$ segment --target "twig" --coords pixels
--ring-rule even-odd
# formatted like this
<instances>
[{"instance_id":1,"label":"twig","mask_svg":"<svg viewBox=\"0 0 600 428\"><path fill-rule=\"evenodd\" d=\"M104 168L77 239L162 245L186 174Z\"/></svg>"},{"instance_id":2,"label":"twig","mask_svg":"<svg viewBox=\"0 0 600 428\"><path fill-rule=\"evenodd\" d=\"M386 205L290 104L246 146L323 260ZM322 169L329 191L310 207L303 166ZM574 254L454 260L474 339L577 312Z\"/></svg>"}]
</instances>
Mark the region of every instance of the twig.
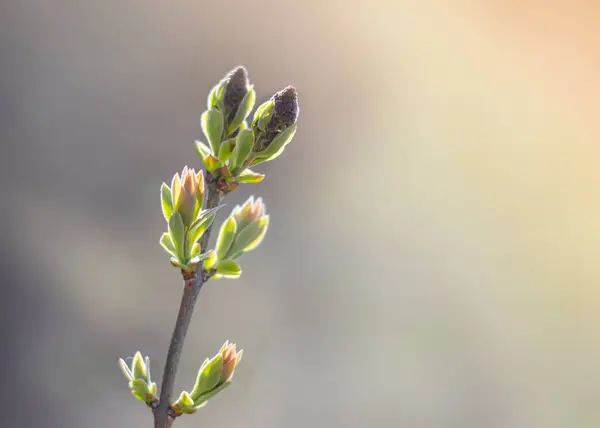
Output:
<instances>
[{"instance_id":1,"label":"twig","mask_svg":"<svg viewBox=\"0 0 600 428\"><path fill-rule=\"evenodd\" d=\"M169 347L162 380L160 398L158 405L154 411L154 422L155 428L170 428L175 416L171 408L171 403L177 370L187 331L191 321L195 304L202 287L207 279L200 263L196 272L187 273L183 271L184 287L179 311ZM206 173L205 178L206 193L203 208L210 209L219 206L223 195L217 188L217 184L212 175ZM201 253L206 252L212 227L212 223L204 233L200 241Z\"/></svg>"}]
</instances>

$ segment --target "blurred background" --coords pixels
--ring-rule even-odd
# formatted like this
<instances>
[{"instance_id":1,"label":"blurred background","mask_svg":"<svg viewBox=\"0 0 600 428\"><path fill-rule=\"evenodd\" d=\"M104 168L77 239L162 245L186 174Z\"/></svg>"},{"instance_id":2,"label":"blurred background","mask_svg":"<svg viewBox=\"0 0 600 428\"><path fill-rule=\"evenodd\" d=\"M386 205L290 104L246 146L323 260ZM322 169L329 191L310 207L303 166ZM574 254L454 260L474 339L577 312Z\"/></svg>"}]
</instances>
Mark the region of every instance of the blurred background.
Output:
<instances>
[{"instance_id":1,"label":"blurred background","mask_svg":"<svg viewBox=\"0 0 600 428\"><path fill-rule=\"evenodd\" d=\"M5 0L0 5L0 176L3 182L0 239L2 286L2 426L59 428L152 427L152 416L145 406L131 397L116 361L139 350L152 358L154 376L159 380L180 299L181 280L157 241L166 226L160 212L159 186L185 165L201 167L193 146L209 89L235 65L245 65L262 101L289 83L298 87L300 104L299 133L281 158L256 169L268 175L260 186L245 185L228 198L217 222L252 193L263 197L272 221L263 246L242 258L242 279L212 281L201 291L177 376L177 391L191 388L199 365L229 338L246 351L233 385L193 417L181 417L174 426L273 427L599 427L600 363L600 117L600 4L593 1L358 1L129 1Z\"/></svg>"}]
</instances>

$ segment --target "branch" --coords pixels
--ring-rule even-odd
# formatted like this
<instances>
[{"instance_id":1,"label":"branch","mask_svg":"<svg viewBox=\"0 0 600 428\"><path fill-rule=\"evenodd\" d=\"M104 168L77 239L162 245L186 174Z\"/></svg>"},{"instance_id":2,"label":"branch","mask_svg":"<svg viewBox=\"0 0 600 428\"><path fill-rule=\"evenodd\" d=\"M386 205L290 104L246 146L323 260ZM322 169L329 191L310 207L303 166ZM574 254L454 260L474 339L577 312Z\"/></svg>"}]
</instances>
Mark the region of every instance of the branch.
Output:
<instances>
[{"instance_id":1,"label":"branch","mask_svg":"<svg viewBox=\"0 0 600 428\"><path fill-rule=\"evenodd\" d=\"M176 374L187 331L191 321L195 304L202 287L207 279L201 263L200 263L196 272L187 273L183 271L184 285L182 298L173 333L171 339L162 378L160 399L158 405L154 411L155 428L170 428L175 416L171 408ZM221 202L222 194L217 188L217 183L210 174L206 174L205 180L206 192L205 201L203 205L204 209L216 208ZM206 252L212 227L212 223L204 233L200 241L201 253Z\"/></svg>"}]
</instances>

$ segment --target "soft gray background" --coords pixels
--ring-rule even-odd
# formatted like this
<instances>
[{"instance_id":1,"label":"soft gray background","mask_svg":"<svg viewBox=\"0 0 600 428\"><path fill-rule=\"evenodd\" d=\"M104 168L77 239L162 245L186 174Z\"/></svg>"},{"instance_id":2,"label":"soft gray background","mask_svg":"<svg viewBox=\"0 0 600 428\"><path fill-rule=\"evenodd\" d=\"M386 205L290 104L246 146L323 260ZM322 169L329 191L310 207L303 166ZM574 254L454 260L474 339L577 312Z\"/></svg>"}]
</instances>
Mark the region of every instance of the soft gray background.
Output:
<instances>
[{"instance_id":1,"label":"soft gray background","mask_svg":"<svg viewBox=\"0 0 600 428\"><path fill-rule=\"evenodd\" d=\"M0 119L2 191L0 265L2 276L2 427L90 428L151 426L150 412L130 396L115 361L138 350L152 357L155 377L159 379L180 296L180 279L157 242L165 226L159 207L159 186L185 165L200 167L193 146L208 91L233 66L244 63L262 99L290 83L299 88L301 108L299 134L280 159L259 169L269 175L260 186L245 186L226 200L229 209L252 193L262 196L273 219L261 249L244 256L242 280L210 282L201 294L180 367L177 389L190 388L199 365L229 338L246 350L233 386L196 415L180 419L176 426L271 427L594 427L600 425L600 292L599 100L599 7L594 2L543 2L339 1L77 1L5 0L0 3Z\"/></svg>"}]
</instances>

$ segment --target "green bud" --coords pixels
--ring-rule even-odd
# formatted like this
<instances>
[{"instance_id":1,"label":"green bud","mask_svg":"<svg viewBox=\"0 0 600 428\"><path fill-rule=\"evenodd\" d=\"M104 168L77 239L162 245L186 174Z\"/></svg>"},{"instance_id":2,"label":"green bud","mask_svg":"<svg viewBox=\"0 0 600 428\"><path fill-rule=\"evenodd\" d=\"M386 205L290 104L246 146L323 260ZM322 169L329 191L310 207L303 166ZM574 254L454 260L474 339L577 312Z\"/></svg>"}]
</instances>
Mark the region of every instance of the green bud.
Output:
<instances>
[{"instance_id":1,"label":"green bud","mask_svg":"<svg viewBox=\"0 0 600 428\"><path fill-rule=\"evenodd\" d=\"M201 208L204 191L204 180L202 170L197 173L193 169L189 169L185 166L180 177L176 174L173 178L171 188L173 210L181 215L184 224L187 228L195 220Z\"/></svg>"},{"instance_id":2,"label":"green bud","mask_svg":"<svg viewBox=\"0 0 600 428\"><path fill-rule=\"evenodd\" d=\"M220 380L223 364L223 358L221 354L217 354L215 357L203 365L199 372L193 389L189 396L195 401L200 396L217 386Z\"/></svg>"},{"instance_id":3,"label":"green bud","mask_svg":"<svg viewBox=\"0 0 600 428\"><path fill-rule=\"evenodd\" d=\"M128 382L128 386L133 396L149 405L157 402L158 398L156 395L157 389L156 383L152 382L150 374L150 362L148 357L144 358L138 350L132 359L132 364L130 368L123 359L119 359L119 364L125 378Z\"/></svg>"},{"instance_id":4,"label":"green bud","mask_svg":"<svg viewBox=\"0 0 600 428\"><path fill-rule=\"evenodd\" d=\"M267 214L257 221L250 224L236 234L234 241L230 247L228 257L235 259L242 255L244 253L256 248L262 241L267 231L269 222L269 216Z\"/></svg>"},{"instance_id":5,"label":"green bud","mask_svg":"<svg viewBox=\"0 0 600 428\"><path fill-rule=\"evenodd\" d=\"M199 370L195 385L192 391L189 395L194 402L195 409L200 408L211 398L231 384L234 372L242 357L243 349L236 353L236 345L227 341L222 347L217 355L210 360L206 359Z\"/></svg>"},{"instance_id":6,"label":"green bud","mask_svg":"<svg viewBox=\"0 0 600 428\"><path fill-rule=\"evenodd\" d=\"M238 233L250 224L260 220L260 218L264 216L265 212L265 206L260 197L255 200L253 196L250 196L243 205L234 207L232 211L231 215L236 221Z\"/></svg>"}]
</instances>

